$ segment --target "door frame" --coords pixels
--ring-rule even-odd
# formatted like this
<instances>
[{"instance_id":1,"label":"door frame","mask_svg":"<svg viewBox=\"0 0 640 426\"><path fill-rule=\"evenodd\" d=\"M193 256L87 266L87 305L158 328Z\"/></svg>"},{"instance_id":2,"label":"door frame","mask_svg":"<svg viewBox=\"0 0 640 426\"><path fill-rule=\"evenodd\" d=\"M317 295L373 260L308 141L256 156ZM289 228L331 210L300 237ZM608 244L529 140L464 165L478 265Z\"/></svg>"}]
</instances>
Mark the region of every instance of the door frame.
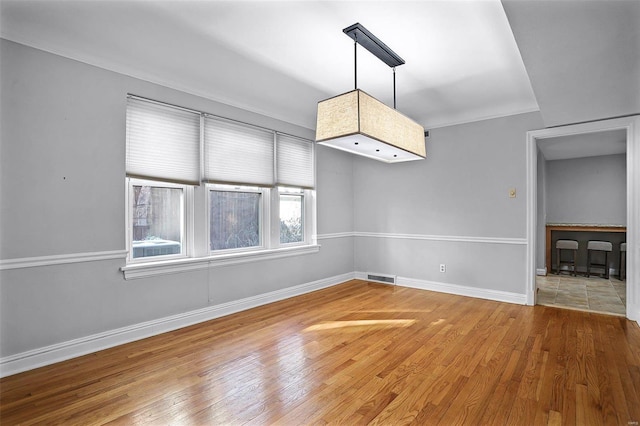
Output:
<instances>
[{"instance_id":1,"label":"door frame","mask_svg":"<svg viewBox=\"0 0 640 426\"><path fill-rule=\"evenodd\" d=\"M597 121L531 131L527 132L526 149L526 174L527 190L526 213L527 256L526 265L526 305L536 305L536 269L537 221L537 141L549 138L622 129L626 130L627 199L627 282L626 289L627 299L626 314L629 319L640 322L640 115Z\"/></svg>"}]
</instances>

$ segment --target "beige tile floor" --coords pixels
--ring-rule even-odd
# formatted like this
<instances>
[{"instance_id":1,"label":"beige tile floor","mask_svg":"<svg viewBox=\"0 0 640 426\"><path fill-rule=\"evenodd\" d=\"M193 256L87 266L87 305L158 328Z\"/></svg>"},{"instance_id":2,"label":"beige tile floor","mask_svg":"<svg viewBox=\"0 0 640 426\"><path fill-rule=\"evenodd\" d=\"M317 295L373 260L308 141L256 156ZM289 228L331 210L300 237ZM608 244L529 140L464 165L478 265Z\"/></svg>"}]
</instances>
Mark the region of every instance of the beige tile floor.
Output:
<instances>
[{"instance_id":1,"label":"beige tile floor","mask_svg":"<svg viewBox=\"0 0 640 426\"><path fill-rule=\"evenodd\" d=\"M541 305L562 307L566 308L619 315L626 315L626 282L618 280L616 276L608 279L593 276L589 278L582 276L558 275L550 274L546 276L536 276L536 282L538 290L537 303Z\"/></svg>"}]
</instances>

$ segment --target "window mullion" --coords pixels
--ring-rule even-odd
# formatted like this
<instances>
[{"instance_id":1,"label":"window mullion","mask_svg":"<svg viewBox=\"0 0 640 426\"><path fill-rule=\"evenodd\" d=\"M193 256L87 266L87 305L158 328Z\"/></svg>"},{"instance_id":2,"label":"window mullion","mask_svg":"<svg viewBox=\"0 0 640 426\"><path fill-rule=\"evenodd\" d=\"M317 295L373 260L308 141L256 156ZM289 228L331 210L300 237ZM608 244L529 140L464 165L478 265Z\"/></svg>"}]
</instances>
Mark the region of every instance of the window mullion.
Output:
<instances>
[{"instance_id":1,"label":"window mullion","mask_svg":"<svg viewBox=\"0 0 640 426\"><path fill-rule=\"evenodd\" d=\"M316 228L316 209L315 190L304 190L304 216L305 220L304 231L304 240L306 244L316 244L316 237L315 239L317 233Z\"/></svg>"},{"instance_id":2,"label":"window mullion","mask_svg":"<svg viewBox=\"0 0 640 426\"><path fill-rule=\"evenodd\" d=\"M195 243L194 239L195 231L194 191L193 186L187 186L184 190L184 200L183 205L184 223L183 227L185 236L183 236L184 244L186 249L185 254L187 257L191 257L195 252Z\"/></svg>"},{"instance_id":3,"label":"window mullion","mask_svg":"<svg viewBox=\"0 0 640 426\"><path fill-rule=\"evenodd\" d=\"M201 257L209 255L210 241L209 243L210 235L209 210L208 206L209 202L209 189L204 185L198 185L194 190L192 201L190 205L193 210L192 216L193 222L191 237L193 242L192 247L192 257ZM206 161L205 140L205 114L200 112L200 133L199 137L200 161L200 175L206 180L206 170L205 165Z\"/></svg>"},{"instance_id":4,"label":"window mullion","mask_svg":"<svg viewBox=\"0 0 640 426\"><path fill-rule=\"evenodd\" d=\"M267 221L269 224L269 248L275 248L279 247L279 234L280 230L279 215L279 194L277 187L270 190L270 195L269 200L270 200L268 212L269 212L269 220Z\"/></svg>"}]
</instances>

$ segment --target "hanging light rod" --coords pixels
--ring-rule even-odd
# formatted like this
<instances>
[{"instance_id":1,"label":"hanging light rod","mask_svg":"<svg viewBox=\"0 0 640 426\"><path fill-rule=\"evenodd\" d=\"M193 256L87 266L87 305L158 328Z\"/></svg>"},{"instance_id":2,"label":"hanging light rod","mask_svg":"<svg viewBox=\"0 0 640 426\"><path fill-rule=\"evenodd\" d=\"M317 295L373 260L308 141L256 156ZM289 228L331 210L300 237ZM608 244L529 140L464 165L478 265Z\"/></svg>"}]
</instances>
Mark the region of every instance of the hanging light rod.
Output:
<instances>
[{"instance_id":1,"label":"hanging light rod","mask_svg":"<svg viewBox=\"0 0 640 426\"><path fill-rule=\"evenodd\" d=\"M395 108L395 67L406 62L361 25L357 23L344 29L344 33L354 40L354 58L355 90L318 102L316 133L316 143L384 162L391 163L419 160L426 158L424 128L399 112ZM359 89L357 85L357 47L358 43L393 69L394 85L394 105L393 109Z\"/></svg>"},{"instance_id":2,"label":"hanging light rod","mask_svg":"<svg viewBox=\"0 0 640 426\"><path fill-rule=\"evenodd\" d=\"M359 23L356 23L342 30L343 32L386 64L390 67L394 67L405 64L405 61L391 49Z\"/></svg>"}]
</instances>

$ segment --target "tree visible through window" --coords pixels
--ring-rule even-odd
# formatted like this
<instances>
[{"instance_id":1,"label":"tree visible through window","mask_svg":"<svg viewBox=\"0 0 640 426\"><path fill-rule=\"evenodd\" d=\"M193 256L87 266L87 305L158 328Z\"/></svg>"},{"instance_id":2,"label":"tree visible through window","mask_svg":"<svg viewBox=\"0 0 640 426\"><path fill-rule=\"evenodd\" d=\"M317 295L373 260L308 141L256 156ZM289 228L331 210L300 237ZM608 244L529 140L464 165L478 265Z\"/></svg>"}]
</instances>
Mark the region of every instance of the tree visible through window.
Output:
<instances>
[{"instance_id":1,"label":"tree visible through window","mask_svg":"<svg viewBox=\"0 0 640 426\"><path fill-rule=\"evenodd\" d=\"M222 250L261 246L260 229L260 215L261 193L257 192L246 192L215 190L210 190L210 250Z\"/></svg>"},{"instance_id":2,"label":"tree visible through window","mask_svg":"<svg viewBox=\"0 0 640 426\"><path fill-rule=\"evenodd\" d=\"M133 185L134 199L132 217L132 228L133 258L163 255L181 254L182 230L183 191L179 188L158 187L142 185Z\"/></svg>"},{"instance_id":3,"label":"tree visible through window","mask_svg":"<svg viewBox=\"0 0 640 426\"><path fill-rule=\"evenodd\" d=\"M280 242L281 244L300 242L304 241L303 205L303 196L295 194L282 194L281 192L280 196Z\"/></svg>"}]
</instances>

